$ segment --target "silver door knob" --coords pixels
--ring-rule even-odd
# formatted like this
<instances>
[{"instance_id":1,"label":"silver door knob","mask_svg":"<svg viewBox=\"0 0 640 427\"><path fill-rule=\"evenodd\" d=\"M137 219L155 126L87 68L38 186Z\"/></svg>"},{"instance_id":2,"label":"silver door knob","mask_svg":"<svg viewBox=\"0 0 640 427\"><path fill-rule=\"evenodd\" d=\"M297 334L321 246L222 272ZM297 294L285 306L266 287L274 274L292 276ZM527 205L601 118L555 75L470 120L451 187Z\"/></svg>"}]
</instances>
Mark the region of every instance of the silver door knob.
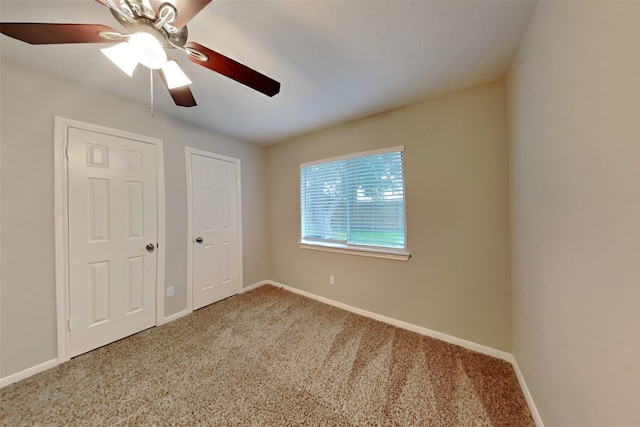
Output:
<instances>
[{"instance_id":1,"label":"silver door knob","mask_svg":"<svg viewBox=\"0 0 640 427\"><path fill-rule=\"evenodd\" d=\"M200 244L201 243L203 242L203 238L201 237L197 237L195 240L196 242Z\"/></svg>"},{"instance_id":2,"label":"silver door knob","mask_svg":"<svg viewBox=\"0 0 640 427\"><path fill-rule=\"evenodd\" d=\"M151 244L147 244L146 247L147 251L153 251L155 247L154 245L150 243Z\"/></svg>"}]
</instances>

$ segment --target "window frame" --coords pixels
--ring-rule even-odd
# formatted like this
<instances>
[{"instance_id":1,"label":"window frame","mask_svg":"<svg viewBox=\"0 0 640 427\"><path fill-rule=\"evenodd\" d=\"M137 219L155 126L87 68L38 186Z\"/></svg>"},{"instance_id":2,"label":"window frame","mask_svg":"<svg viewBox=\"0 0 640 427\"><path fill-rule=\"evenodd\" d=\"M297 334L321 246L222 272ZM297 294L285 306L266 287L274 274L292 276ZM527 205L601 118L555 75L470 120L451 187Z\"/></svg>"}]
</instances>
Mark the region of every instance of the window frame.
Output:
<instances>
[{"instance_id":1,"label":"window frame","mask_svg":"<svg viewBox=\"0 0 640 427\"><path fill-rule=\"evenodd\" d=\"M397 248L378 246L361 245L350 243L346 243L324 239L304 239L302 236L303 222L303 216L302 212L304 200L302 198L302 192L300 189L300 211L299 232L300 240L298 243L300 248L305 249L354 255L395 260L406 261L412 256L408 249L408 230L406 206L406 185L404 161L404 154L405 150L404 146L395 146L381 149L347 154L347 155L333 157L300 164L299 186L301 187L302 183L302 170L306 167L338 161L389 153L401 152L403 156L402 162L403 182L403 195L405 244L405 248Z\"/></svg>"}]
</instances>

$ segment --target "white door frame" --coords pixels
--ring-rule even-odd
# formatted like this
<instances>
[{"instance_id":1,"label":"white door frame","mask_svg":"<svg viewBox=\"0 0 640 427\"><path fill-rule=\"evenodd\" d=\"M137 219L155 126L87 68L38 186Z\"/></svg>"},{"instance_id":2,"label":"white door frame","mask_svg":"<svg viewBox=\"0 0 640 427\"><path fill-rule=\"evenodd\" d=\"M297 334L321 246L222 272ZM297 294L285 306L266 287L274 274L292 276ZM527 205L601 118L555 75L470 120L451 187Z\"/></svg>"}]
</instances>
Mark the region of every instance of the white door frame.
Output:
<instances>
[{"instance_id":1,"label":"white door frame","mask_svg":"<svg viewBox=\"0 0 640 427\"><path fill-rule=\"evenodd\" d=\"M110 128L56 116L54 130L54 170L55 224L55 271L57 326L57 342L58 364L70 360L70 333L69 328L70 300L69 286L68 193L68 160L66 154L68 131L72 128L140 141L156 145L157 183L158 241L157 256L156 283L156 325L164 324L164 285L165 235L165 195L163 149L163 141L158 139Z\"/></svg>"},{"instance_id":2,"label":"white door frame","mask_svg":"<svg viewBox=\"0 0 640 427\"><path fill-rule=\"evenodd\" d=\"M236 167L237 208L238 241L239 281L240 293L244 285L243 278L243 257L242 234L242 206L241 183L241 159L230 157L186 146L185 149L185 154L187 182L187 311L190 314L193 310L193 196L193 185L191 176L192 172L191 163L190 159L192 154L224 161L235 163Z\"/></svg>"}]
</instances>

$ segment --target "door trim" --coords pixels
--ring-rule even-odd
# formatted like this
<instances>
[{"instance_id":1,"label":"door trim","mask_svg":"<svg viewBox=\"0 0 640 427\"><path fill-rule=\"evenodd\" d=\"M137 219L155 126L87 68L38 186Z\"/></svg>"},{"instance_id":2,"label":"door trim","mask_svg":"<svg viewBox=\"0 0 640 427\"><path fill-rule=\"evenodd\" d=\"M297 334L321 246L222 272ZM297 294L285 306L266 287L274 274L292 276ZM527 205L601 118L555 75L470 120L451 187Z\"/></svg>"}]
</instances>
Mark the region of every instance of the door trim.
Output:
<instances>
[{"instance_id":1,"label":"door trim","mask_svg":"<svg viewBox=\"0 0 640 427\"><path fill-rule=\"evenodd\" d=\"M238 240L239 282L238 294L242 291L243 285L243 257L242 234L242 205L241 182L241 159L230 157L198 149L186 146L185 151L187 190L187 306L186 311L189 313L193 312L193 202L192 193L193 189L191 163L190 160L192 154L219 160L235 163L236 167L237 210Z\"/></svg>"},{"instance_id":2,"label":"door trim","mask_svg":"<svg viewBox=\"0 0 640 427\"><path fill-rule=\"evenodd\" d=\"M155 146L157 171L157 213L158 239L156 277L156 326L165 323L164 314L164 272L165 250L165 190L163 148L163 140L58 116L55 116L54 133L54 176L55 252L56 317L57 345L57 364L70 360L70 342L69 319L70 315L69 288L68 191L68 164L66 154L66 149L69 129L72 128L145 142Z\"/></svg>"}]
</instances>

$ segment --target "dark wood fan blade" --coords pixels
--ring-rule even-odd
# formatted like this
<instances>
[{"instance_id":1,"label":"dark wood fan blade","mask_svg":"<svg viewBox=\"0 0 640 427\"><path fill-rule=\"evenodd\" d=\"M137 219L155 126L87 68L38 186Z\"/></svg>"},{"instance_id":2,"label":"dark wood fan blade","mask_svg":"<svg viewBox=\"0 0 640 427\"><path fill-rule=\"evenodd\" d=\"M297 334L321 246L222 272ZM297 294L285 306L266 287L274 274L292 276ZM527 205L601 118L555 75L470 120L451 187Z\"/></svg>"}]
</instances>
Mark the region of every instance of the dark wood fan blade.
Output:
<instances>
[{"instance_id":1,"label":"dark wood fan blade","mask_svg":"<svg viewBox=\"0 0 640 427\"><path fill-rule=\"evenodd\" d=\"M280 83L263 74L260 73L234 60L194 42L189 42L184 47L188 49L193 49L202 53L208 57L208 61L202 61L191 55L187 55L190 61L226 76L236 81L271 97L280 92Z\"/></svg>"},{"instance_id":2,"label":"dark wood fan blade","mask_svg":"<svg viewBox=\"0 0 640 427\"><path fill-rule=\"evenodd\" d=\"M91 43L114 43L114 41L103 38L98 34L101 32L113 32L117 33L117 31L107 26L94 24L66 24L44 23L0 23L0 32L8 36L30 44L38 45L43 44Z\"/></svg>"},{"instance_id":3,"label":"dark wood fan blade","mask_svg":"<svg viewBox=\"0 0 640 427\"><path fill-rule=\"evenodd\" d=\"M175 21L171 25L179 29L183 27L192 19L213 0L151 0L150 3L156 14L161 4L166 3L172 4L177 9L177 16Z\"/></svg>"},{"instance_id":4,"label":"dark wood fan blade","mask_svg":"<svg viewBox=\"0 0 640 427\"><path fill-rule=\"evenodd\" d=\"M176 105L184 107L189 107L196 106L197 104L189 86L185 86L177 88L171 89L168 88L166 78L162 70L160 68L158 71L162 81L169 92Z\"/></svg>"}]
</instances>

